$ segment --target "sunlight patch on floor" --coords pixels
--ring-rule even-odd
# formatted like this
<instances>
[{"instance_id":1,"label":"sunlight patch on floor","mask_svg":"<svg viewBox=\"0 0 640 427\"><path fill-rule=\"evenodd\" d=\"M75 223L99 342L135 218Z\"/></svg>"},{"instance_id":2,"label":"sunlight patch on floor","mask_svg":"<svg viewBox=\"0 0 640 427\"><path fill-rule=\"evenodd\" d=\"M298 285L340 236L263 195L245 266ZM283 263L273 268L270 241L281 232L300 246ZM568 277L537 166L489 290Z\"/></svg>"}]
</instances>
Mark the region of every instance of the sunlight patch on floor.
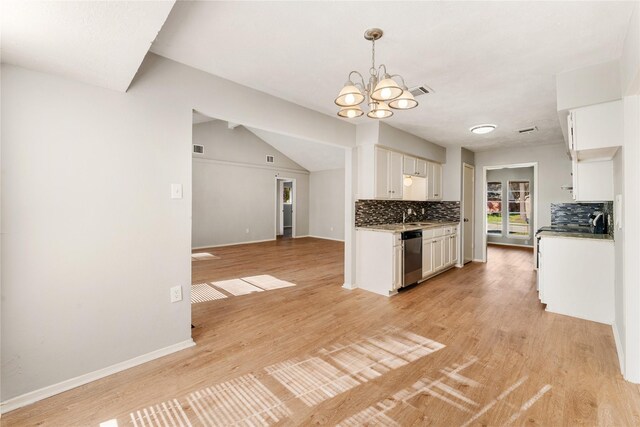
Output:
<instances>
[{"instance_id":1,"label":"sunlight patch on floor","mask_svg":"<svg viewBox=\"0 0 640 427\"><path fill-rule=\"evenodd\" d=\"M196 284L192 285L191 290L191 302L192 304L221 299L227 298L227 296L216 289L205 283L201 284Z\"/></svg>"},{"instance_id":2,"label":"sunlight patch on floor","mask_svg":"<svg viewBox=\"0 0 640 427\"><path fill-rule=\"evenodd\" d=\"M256 292L261 292L264 290L248 283L241 279L231 279L229 280L211 282L212 285L225 291L235 296L245 295Z\"/></svg>"},{"instance_id":3,"label":"sunlight patch on floor","mask_svg":"<svg viewBox=\"0 0 640 427\"><path fill-rule=\"evenodd\" d=\"M191 427L192 425L179 402L175 399L130 413L130 420L134 427L168 427L172 426Z\"/></svg>"},{"instance_id":4,"label":"sunlight patch on floor","mask_svg":"<svg viewBox=\"0 0 640 427\"><path fill-rule=\"evenodd\" d=\"M187 397L187 401L197 415L201 423L206 426L228 426L232 425L249 426L269 426L291 416L291 412L284 403L280 400L270 391L253 375L245 375L245 376L192 393Z\"/></svg>"}]
</instances>

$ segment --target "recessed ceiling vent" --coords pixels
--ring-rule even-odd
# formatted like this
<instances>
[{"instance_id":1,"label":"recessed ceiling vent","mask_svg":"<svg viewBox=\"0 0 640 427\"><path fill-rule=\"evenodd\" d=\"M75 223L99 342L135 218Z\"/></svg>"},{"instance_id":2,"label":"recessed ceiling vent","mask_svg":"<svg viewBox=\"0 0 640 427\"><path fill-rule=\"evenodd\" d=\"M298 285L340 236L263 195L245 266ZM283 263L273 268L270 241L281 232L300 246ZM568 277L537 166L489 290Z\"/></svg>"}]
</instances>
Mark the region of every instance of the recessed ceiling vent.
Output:
<instances>
[{"instance_id":1,"label":"recessed ceiling vent","mask_svg":"<svg viewBox=\"0 0 640 427\"><path fill-rule=\"evenodd\" d=\"M517 131L520 134L529 134L537 131L538 130L536 126L531 126L533 127L529 127L521 129Z\"/></svg>"},{"instance_id":2,"label":"recessed ceiling vent","mask_svg":"<svg viewBox=\"0 0 640 427\"><path fill-rule=\"evenodd\" d=\"M272 155L266 155L266 163L274 163L274 156Z\"/></svg>"},{"instance_id":3,"label":"recessed ceiling vent","mask_svg":"<svg viewBox=\"0 0 640 427\"><path fill-rule=\"evenodd\" d=\"M422 95L429 94L434 92L433 89L432 89L425 85L422 85L409 89L409 92L415 97Z\"/></svg>"},{"instance_id":4,"label":"recessed ceiling vent","mask_svg":"<svg viewBox=\"0 0 640 427\"><path fill-rule=\"evenodd\" d=\"M193 147L193 153L202 154L204 153L204 149L203 145L198 145L194 144Z\"/></svg>"}]
</instances>

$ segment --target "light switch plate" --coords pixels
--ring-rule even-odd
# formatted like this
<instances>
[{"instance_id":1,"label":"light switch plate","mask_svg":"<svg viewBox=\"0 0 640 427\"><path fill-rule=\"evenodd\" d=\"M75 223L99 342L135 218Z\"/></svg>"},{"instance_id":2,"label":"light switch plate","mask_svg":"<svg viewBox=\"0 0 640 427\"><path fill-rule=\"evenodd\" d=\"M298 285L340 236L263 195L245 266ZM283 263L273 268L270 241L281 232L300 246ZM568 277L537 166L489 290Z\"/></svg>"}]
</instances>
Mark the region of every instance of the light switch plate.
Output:
<instances>
[{"instance_id":1,"label":"light switch plate","mask_svg":"<svg viewBox=\"0 0 640 427\"><path fill-rule=\"evenodd\" d=\"M182 199L183 195L183 191L182 184L171 184L171 198L174 199Z\"/></svg>"}]
</instances>

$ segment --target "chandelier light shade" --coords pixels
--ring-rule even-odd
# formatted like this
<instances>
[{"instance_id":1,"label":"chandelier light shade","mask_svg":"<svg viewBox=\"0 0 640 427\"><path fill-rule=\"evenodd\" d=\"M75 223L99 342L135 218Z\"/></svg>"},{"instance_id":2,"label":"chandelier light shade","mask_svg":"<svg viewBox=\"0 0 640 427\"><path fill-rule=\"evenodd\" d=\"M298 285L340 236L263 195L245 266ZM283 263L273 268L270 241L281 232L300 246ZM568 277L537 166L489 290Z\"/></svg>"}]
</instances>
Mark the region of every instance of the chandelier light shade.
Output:
<instances>
[{"instance_id":1,"label":"chandelier light shade","mask_svg":"<svg viewBox=\"0 0 640 427\"><path fill-rule=\"evenodd\" d=\"M376 119L382 119L390 117L394 114L393 112L386 103L378 101L373 101L375 102L370 103L370 110L367 114L368 117Z\"/></svg>"},{"instance_id":2,"label":"chandelier light shade","mask_svg":"<svg viewBox=\"0 0 640 427\"><path fill-rule=\"evenodd\" d=\"M358 106L366 100L369 107L368 117L376 119L382 119L390 117L394 114L392 109L403 110L415 108L419 104L408 90L403 77L397 74L392 75L388 74L386 66L382 63L379 67L375 67L375 41L382 37L383 31L378 28L372 28L365 31L364 38L372 43L372 58L369 78L367 84L359 71L351 71L347 82L339 93L334 102L341 108L338 113L339 117L354 118L362 116L365 112ZM359 81L351 79L354 75L359 77Z\"/></svg>"},{"instance_id":3,"label":"chandelier light shade","mask_svg":"<svg viewBox=\"0 0 640 427\"><path fill-rule=\"evenodd\" d=\"M384 76L386 77L378 83L375 88L370 97L375 100L380 101L388 101L397 98L401 95L403 91L398 85L395 81L388 76Z\"/></svg>"},{"instance_id":4,"label":"chandelier light shade","mask_svg":"<svg viewBox=\"0 0 640 427\"><path fill-rule=\"evenodd\" d=\"M405 86L403 89L402 94L398 97L389 102L389 106L394 109L405 110L415 108L418 104L414 97Z\"/></svg>"},{"instance_id":5,"label":"chandelier light shade","mask_svg":"<svg viewBox=\"0 0 640 427\"><path fill-rule=\"evenodd\" d=\"M362 109L361 109L359 105L354 105L356 106L353 106L341 108L338 114L340 117L349 118L354 118L362 116L364 113Z\"/></svg>"},{"instance_id":6,"label":"chandelier light shade","mask_svg":"<svg viewBox=\"0 0 640 427\"><path fill-rule=\"evenodd\" d=\"M335 101L338 106L345 107L350 107L358 105L364 101L365 97L357 87L351 82L347 82L339 94Z\"/></svg>"}]
</instances>

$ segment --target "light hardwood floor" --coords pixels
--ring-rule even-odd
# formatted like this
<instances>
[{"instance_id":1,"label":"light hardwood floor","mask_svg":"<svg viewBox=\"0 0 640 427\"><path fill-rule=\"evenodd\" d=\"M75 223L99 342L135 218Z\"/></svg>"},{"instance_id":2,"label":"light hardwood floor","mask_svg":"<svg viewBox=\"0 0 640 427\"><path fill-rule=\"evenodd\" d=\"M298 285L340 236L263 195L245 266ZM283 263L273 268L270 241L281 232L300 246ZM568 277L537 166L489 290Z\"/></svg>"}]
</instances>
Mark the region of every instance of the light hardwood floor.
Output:
<instances>
[{"instance_id":1,"label":"light hardwood floor","mask_svg":"<svg viewBox=\"0 0 640 427\"><path fill-rule=\"evenodd\" d=\"M193 262L193 283L269 274L298 286L193 305L193 336L197 346L95 382L4 415L2 425L94 425L116 418L119 426L168 425L179 418L186 425L258 425L548 425L640 425L640 388L621 379L610 326L547 313L537 299L531 250L490 246L488 264L474 263L448 272L388 299L362 290L342 290L343 250L340 242L308 238L211 249L221 259Z\"/></svg>"}]
</instances>

